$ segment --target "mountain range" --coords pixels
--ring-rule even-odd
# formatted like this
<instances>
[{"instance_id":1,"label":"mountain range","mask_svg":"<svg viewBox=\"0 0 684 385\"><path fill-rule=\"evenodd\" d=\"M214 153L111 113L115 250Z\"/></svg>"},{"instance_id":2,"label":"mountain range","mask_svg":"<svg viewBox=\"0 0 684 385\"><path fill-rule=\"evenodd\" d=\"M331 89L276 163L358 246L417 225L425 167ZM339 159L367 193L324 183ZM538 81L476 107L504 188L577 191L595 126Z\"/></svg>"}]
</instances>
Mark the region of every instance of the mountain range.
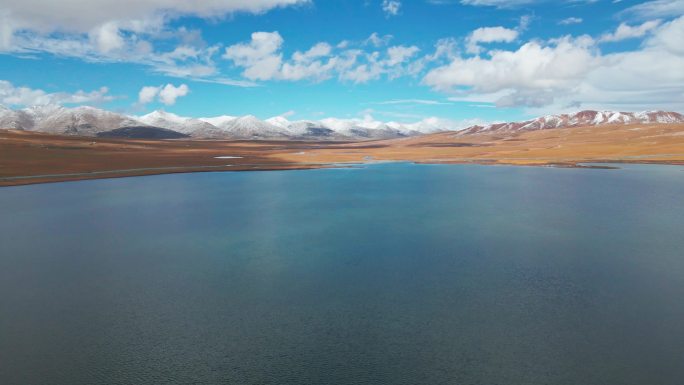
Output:
<instances>
[{"instance_id":1,"label":"mountain range","mask_svg":"<svg viewBox=\"0 0 684 385\"><path fill-rule=\"evenodd\" d=\"M507 134L530 131L547 129L618 124L624 125L629 124L670 123L684 123L684 115L674 112L659 111L631 112L599 111L586 110L572 114L549 115L521 122L496 123L485 126L476 125L465 129L458 132L458 135L487 134Z\"/></svg>"},{"instance_id":2,"label":"mountain range","mask_svg":"<svg viewBox=\"0 0 684 385\"><path fill-rule=\"evenodd\" d=\"M144 137L157 138L191 137L197 139L246 139L353 140L397 138L450 130L437 119L429 119L410 124L391 122L386 123L369 119L341 119L329 118L316 121L312 120L291 121L282 116L261 120L251 115L237 117L228 115L206 118L189 118L160 110L141 116L131 116L87 106L69 108L55 105L37 106L14 110L0 105L0 128L84 136ZM597 111L587 110L572 114L549 115L526 121L472 126L459 131L457 135L488 134L506 134L545 129L612 124L684 123L684 115L675 112L655 111L633 113L629 112Z\"/></svg>"},{"instance_id":3,"label":"mountain range","mask_svg":"<svg viewBox=\"0 0 684 385\"><path fill-rule=\"evenodd\" d=\"M37 106L14 110L0 105L0 128L42 132L56 134L91 136L108 136L109 131L118 130L116 136L128 133L137 137L142 132L167 136L167 132L154 133L154 129L170 130L197 139L264 139L345 140L382 139L403 137L442 131L437 120L428 119L417 123L407 124L392 122L386 123L369 119L337 119L331 118L318 121L291 121L281 116L271 118L264 121L251 115L241 116L221 116L206 118L183 117L166 111L160 110L141 116L130 116L87 106L69 108L55 105ZM123 128L137 128L126 130L119 130Z\"/></svg>"}]
</instances>

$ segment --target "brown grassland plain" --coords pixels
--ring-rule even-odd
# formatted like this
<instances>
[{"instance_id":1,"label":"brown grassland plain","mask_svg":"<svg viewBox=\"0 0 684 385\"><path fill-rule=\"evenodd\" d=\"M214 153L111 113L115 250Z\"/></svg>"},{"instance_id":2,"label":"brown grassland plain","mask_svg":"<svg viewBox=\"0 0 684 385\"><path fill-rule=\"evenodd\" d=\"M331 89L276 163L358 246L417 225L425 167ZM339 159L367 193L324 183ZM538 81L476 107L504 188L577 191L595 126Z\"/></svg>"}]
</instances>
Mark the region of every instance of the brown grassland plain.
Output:
<instances>
[{"instance_id":1,"label":"brown grassland plain","mask_svg":"<svg viewBox=\"0 0 684 385\"><path fill-rule=\"evenodd\" d=\"M55 135L0 129L0 186L5 186L75 180L185 172L300 169L329 167L343 163L366 163L374 161L406 161L424 163L466 163L572 167L582 163L593 162L684 164L684 124L639 124L635 125L610 125L552 129L526 132L464 135L448 132L398 139L354 142L245 141L158 140L114 139Z\"/></svg>"}]
</instances>

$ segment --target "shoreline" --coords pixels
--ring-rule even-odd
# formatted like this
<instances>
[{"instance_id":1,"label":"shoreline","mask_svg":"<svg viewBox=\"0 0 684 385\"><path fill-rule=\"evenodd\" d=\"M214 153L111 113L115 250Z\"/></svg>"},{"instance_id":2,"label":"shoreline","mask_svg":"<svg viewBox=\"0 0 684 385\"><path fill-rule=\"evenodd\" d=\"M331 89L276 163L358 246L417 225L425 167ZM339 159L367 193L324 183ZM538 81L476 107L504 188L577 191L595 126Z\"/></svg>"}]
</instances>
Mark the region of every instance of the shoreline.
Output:
<instances>
[{"instance_id":1,"label":"shoreline","mask_svg":"<svg viewBox=\"0 0 684 385\"><path fill-rule=\"evenodd\" d=\"M270 165L262 167L244 167L208 166L185 166L177 167L140 169L140 171L122 170L115 170L97 171L67 174L54 174L30 176L0 177L0 188L52 183L73 182L89 180L110 179L175 174L217 172L237 172L260 171L282 171L305 170L329 168L336 168L325 165L316 166L296 165L285 165Z\"/></svg>"},{"instance_id":2,"label":"shoreline","mask_svg":"<svg viewBox=\"0 0 684 385\"><path fill-rule=\"evenodd\" d=\"M476 134L465 136L447 132L395 139L352 142L268 141L225 140L215 141L178 139L170 140L96 138L0 129L0 187L85 180L196 172L303 170L389 162L410 162L418 164L464 164L572 168L615 168L621 164L643 164L684 165L684 124L655 124L649 126L639 125L639 131L630 126L600 126L539 130L504 136Z\"/></svg>"},{"instance_id":3,"label":"shoreline","mask_svg":"<svg viewBox=\"0 0 684 385\"><path fill-rule=\"evenodd\" d=\"M326 164L306 164L256 165L252 167L202 166L169 167L156 169L122 170L113 170L86 172L82 173L7 177L0 177L0 188L24 186L39 184L74 182L93 180L126 178L176 174L219 172L250 172L273 171L295 171L344 168L348 164L342 163L328 163ZM613 170L621 168L616 166L585 165L581 163L624 164L684 166L681 162L653 162L614 160L610 160L570 163L550 163L523 164L499 162L464 161L446 162L430 162L406 160L393 160L395 161L372 162L350 162L347 166L359 166L383 163L410 163L418 165L469 165L494 166L556 168Z\"/></svg>"}]
</instances>

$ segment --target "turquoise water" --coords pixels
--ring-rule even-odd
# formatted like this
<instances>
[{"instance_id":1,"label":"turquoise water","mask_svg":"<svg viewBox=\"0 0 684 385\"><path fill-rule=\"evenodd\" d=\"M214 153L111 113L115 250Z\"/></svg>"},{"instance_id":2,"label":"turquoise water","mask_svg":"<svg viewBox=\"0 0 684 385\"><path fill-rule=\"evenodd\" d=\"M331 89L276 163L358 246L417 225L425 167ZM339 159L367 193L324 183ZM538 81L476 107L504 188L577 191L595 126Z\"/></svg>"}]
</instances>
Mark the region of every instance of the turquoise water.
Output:
<instances>
[{"instance_id":1,"label":"turquoise water","mask_svg":"<svg viewBox=\"0 0 684 385\"><path fill-rule=\"evenodd\" d=\"M357 169L183 174L0 188L0 384L640 384L682 384L684 366L684 168L672 166L627 166L618 170L390 164Z\"/></svg>"}]
</instances>

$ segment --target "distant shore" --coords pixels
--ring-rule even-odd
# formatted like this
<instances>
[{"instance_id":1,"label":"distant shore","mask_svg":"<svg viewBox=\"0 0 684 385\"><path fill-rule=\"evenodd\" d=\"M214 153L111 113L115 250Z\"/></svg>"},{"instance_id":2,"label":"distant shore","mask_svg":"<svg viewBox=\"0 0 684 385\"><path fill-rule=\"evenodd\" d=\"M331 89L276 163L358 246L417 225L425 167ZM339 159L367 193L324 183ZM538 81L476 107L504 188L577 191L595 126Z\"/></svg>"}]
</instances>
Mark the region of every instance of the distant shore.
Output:
<instances>
[{"instance_id":1,"label":"distant shore","mask_svg":"<svg viewBox=\"0 0 684 385\"><path fill-rule=\"evenodd\" d=\"M684 165L684 124L651 124L639 126L639 131L630 126L601 126L540 130L507 136L485 135L459 135L449 132L398 139L352 142L246 141L155 140L81 137L10 130L0 130L0 187L54 182L192 172L312 169L381 161L403 161L434 164L466 164L571 167L587 167L587 163L631 163Z\"/></svg>"}]
</instances>

